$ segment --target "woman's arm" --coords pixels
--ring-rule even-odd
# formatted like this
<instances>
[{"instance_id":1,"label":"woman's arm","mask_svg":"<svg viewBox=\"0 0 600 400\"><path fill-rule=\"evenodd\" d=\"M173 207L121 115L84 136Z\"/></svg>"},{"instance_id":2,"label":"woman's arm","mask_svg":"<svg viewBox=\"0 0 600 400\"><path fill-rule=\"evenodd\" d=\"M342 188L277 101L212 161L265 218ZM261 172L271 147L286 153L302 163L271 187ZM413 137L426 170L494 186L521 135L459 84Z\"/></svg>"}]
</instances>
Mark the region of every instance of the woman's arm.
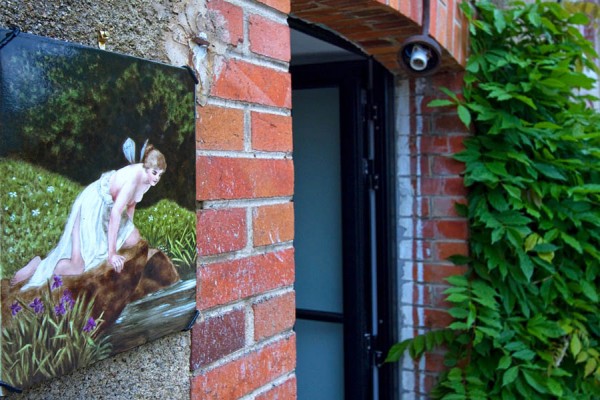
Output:
<instances>
[{"instance_id":1,"label":"woman's arm","mask_svg":"<svg viewBox=\"0 0 600 400\"><path fill-rule=\"evenodd\" d=\"M127 212L129 219L133 222L136 205L136 204L137 203L133 202L129 204L127 208Z\"/></svg>"}]
</instances>

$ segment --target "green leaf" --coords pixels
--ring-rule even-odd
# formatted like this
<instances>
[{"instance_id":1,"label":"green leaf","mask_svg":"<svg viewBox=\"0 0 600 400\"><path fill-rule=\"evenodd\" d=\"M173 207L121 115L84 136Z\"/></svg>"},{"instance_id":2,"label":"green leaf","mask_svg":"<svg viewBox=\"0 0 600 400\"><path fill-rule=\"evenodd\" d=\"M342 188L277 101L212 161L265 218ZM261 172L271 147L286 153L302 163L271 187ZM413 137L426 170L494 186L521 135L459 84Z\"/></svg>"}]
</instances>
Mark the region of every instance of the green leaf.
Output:
<instances>
[{"instance_id":1,"label":"green leaf","mask_svg":"<svg viewBox=\"0 0 600 400\"><path fill-rule=\"evenodd\" d=\"M412 339L408 339L398 343L394 344L390 349L385 360L386 363L391 362L397 362L404 353L407 348L410 344Z\"/></svg>"},{"instance_id":2,"label":"green leaf","mask_svg":"<svg viewBox=\"0 0 600 400\"><path fill-rule=\"evenodd\" d=\"M533 249L533 251L540 253L550 253L555 251L559 249L559 247L549 243L538 243Z\"/></svg>"},{"instance_id":3,"label":"green leaf","mask_svg":"<svg viewBox=\"0 0 600 400\"><path fill-rule=\"evenodd\" d=\"M512 359L510 355L505 355L499 360L497 369L506 369L511 366L512 360Z\"/></svg>"},{"instance_id":4,"label":"green leaf","mask_svg":"<svg viewBox=\"0 0 600 400\"><path fill-rule=\"evenodd\" d=\"M526 361L531 361L535 357L536 353L531 350L527 349L523 349L512 354L512 357Z\"/></svg>"},{"instance_id":5,"label":"green leaf","mask_svg":"<svg viewBox=\"0 0 600 400\"><path fill-rule=\"evenodd\" d=\"M562 385L556 380L551 378L546 381L546 384L551 394L558 397L558 398L562 398L564 392L563 389Z\"/></svg>"},{"instance_id":6,"label":"green leaf","mask_svg":"<svg viewBox=\"0 0 600 400\"><path fill-rule=\"evenodd\" d=\"M590 358L586 363L584 370L584 376L586 377L590 375L595 371L597 367L597 363L596 359L592 358Z\"/></svg>"},{"instance_id":7,"label":"green leaf","mask_svg":"<svg viewBox=\"0 0 600 400\"><path fill-rule=\"evenodd\" d=\"M503 374L502 383L503 387L510 384L515 381L518 375L519 370L519 366L514 366L510 368Z\"/></svg>"},{"instance_id":8,"label":"green leaf","mask_svg":"<svg viewBox=\"0 0 600 400\"><path fill-rule=\"evenodd\" d=\"M571 339L569 349L570 347L571 354L575 357L581 352L582 346L581 342L578 335L573 335Z\"/></svg>"},{"instance_id":9,"label":"green leaf","mask_svg":"<svg viewBox=\"0 0 600 400\"><path fill-rule=\"evenodd\" d=\"M459 105L457 109L458 114L459 118L467 128L470 126L471 122L471 116L469 110L463 105Z\"/></svg>"},{"instance_id":10,"label":"green leaf","mask_svg":"<svg viewBox=\"0 0 600 400\"><path fill-rule=\"evenodd\" d=\"M582 291L585 296L593 302L598 302L598 295L595 286L593 285L589 282L585 280L581 280L579 283Z\"/></svg>"},{"instance_id":11,"label":"green leaf","mask_svg":"<svg viewBox=\"0 0 600 400\"><path fill-rule=\"evenodd\" d=\"M427 106L432 108L437 107L453 106L456 104L455 103L449 100L445 99L434 99L427 104Z\"/></svg>"},{"instance_id":12,"label":"green leaf","mask_svg":"<svg viewBox=\"0 0 600 400\"><path fill-rule=\"evenodd\" d=\"M551 165L543 163L534 163L534 167L541 173L547 177L563 181L566 180L565 176L555 167Z\"/></svg>"},{"instance_id":13,"label":"green leaf","mask_svg":"<svg viewBox=\"0 0 600 400\"><path fill-rule=\"evenodd\" d=\"M456 265L466 265L470 263L471 259L468 257L463 255L457 254L450 256L447 259Z\"/></svg>"},{"instance_id":14,"label":"green leaf","mask_svg":"<svg viewBox=\"0 0 600 400\"><path fill-rule=\"evenodd\" d=\"M568 22L572 24L581 25L585 25L589 23L589 19L585 14L581 13L575 13L569 17Z\"/></svg>"},{"instance_id":15,"label":"green leaf","mask_svg":"<svg viewBox=\"0 0 600 400\"><path fill-rule=\"evenodd\" d=\"M580 254L584 253L581 247L581 246L577 240L571 236L561 231L560 235L561 239L567 244L574 249Z\"/></svg>"},{"instance_id":16,"label":"green leaf","mask_svg":"<svg viewBox=\"0 0 600 400\"><path fill-rule=\"evenodd\" d=\"M502 33L506 27L506 21L505 21L503 12L499 9L495 9L493 13L494 15L494 25L498 33Z\"/></svg>"},{"instance_id":17,"label":"green leaf","mask_svg":"<svg viewBox=\"0 0 600 400\"><path fill-rule=\"evenodd\" d=\"M526 370L528 369L523 369L523 374L526 381L530 386L538 392L544 394L548 393L548 391L542 380L540 376L537 372Z\"/></svg>"}]
</instances>

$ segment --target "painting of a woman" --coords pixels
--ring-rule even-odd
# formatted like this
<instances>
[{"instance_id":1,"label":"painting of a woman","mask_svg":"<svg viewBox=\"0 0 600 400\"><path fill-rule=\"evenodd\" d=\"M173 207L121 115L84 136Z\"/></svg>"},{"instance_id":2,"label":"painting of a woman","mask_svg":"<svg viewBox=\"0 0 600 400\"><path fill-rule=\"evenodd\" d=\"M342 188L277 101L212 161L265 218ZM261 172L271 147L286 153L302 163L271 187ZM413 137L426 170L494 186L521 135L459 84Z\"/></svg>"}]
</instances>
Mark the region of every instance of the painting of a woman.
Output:
<instances>
[{"instance_id":1,"label":"painting of a woman","mask_svg":"<svg viewBox=\"0 0 600 400\"><path fill-rule=\"evenodd\" d=\"M117 170L104 173L99 179L86 187L75 200L58 245L42 260L38 255L17 272L11 281L12 286L29 279L20 290L24 290L42 285L54 275L78 275L96 267L105 261L109 262L116 272L121 272L126 261L124 256L118 254L119 249L133 247L140 241L140 235L133 222L136 205L141 201L145 193L159 182L167 167L164 155L150 144L144 147L140 163L133 163Z\"/></svg>"}]
</instances>

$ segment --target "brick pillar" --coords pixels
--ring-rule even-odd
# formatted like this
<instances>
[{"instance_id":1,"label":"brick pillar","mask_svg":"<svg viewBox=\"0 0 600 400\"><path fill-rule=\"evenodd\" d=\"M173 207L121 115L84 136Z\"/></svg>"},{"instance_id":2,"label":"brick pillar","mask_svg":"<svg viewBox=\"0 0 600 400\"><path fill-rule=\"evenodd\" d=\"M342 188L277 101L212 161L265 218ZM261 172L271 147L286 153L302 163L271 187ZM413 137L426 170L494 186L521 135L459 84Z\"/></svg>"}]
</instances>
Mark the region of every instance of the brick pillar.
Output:
<instances>
[{"instance_id":1,"label":"brick pillar","mask_svg":"<svg viewBox=\"0 0 600 400\"><path fill-rule=\"evenodd\" d=\"M209 92L206 105L198 108L197 143L197 160L198 240L199 256L197 306L202 315L193 330L191 365L193 373L191 398L196 399L237 399L248 395L253 399L294 398L296 392L295 375L295 336L292 330L295 316L293 226L293 179L291 114L291 83L288 67L290 56L289 30L286 21L290 0L237 1L209 0L206 5L210 12L219 15L229 40Z\"/></svg>"},{"instance_id":2,"label":"brick pillar","mask_svg":"<svg viewBox=\"0 0 600 400\"><path fill-rule=\"evenodd\" d=\"M466 220L457 215L454 205L458 203L466 203L466 192L461 175L464 166L451 157L463 148L463 140L469 133L460 121L454 109L448 108L428 108L427 104L433 99L446 97L435 88L443 85L459 93L462 82L462 74L440 74L434 78L400 81L397 87L398 190L399 220L399 267L401 271L401 339L410 338L427 330L447 327L452 320L445 310L448 306L442 293L447 286L445 278L451 275L462 273L466 270L464 266L455 266L446 259L452 254L468 254L468 229ZM443 354L431 354L417 363L405 356L402 368L402 395L414 398L426 397L442 367Z\"/></svg>"}]
</instances>

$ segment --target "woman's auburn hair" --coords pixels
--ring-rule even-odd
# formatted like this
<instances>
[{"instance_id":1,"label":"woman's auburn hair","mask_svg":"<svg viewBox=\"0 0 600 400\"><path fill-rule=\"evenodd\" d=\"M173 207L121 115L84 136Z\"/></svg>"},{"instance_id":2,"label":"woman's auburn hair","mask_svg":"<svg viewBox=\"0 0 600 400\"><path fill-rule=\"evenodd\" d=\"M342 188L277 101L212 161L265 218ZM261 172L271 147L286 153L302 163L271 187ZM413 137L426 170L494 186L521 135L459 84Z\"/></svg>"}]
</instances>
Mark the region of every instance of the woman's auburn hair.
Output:
<instances>
[{"instance_id":1,"label":"woman's auburn hair","mask_svg":"<svg viewBox=\"0 0 600 400\"><path fill-rule=\"evenodd\" d=\"M166 160L163 154L151 144L147 144L142 161L144 168L149 169L153 168L157 169L166 170L167 166Z\"/></svg>"}]
</instances>

